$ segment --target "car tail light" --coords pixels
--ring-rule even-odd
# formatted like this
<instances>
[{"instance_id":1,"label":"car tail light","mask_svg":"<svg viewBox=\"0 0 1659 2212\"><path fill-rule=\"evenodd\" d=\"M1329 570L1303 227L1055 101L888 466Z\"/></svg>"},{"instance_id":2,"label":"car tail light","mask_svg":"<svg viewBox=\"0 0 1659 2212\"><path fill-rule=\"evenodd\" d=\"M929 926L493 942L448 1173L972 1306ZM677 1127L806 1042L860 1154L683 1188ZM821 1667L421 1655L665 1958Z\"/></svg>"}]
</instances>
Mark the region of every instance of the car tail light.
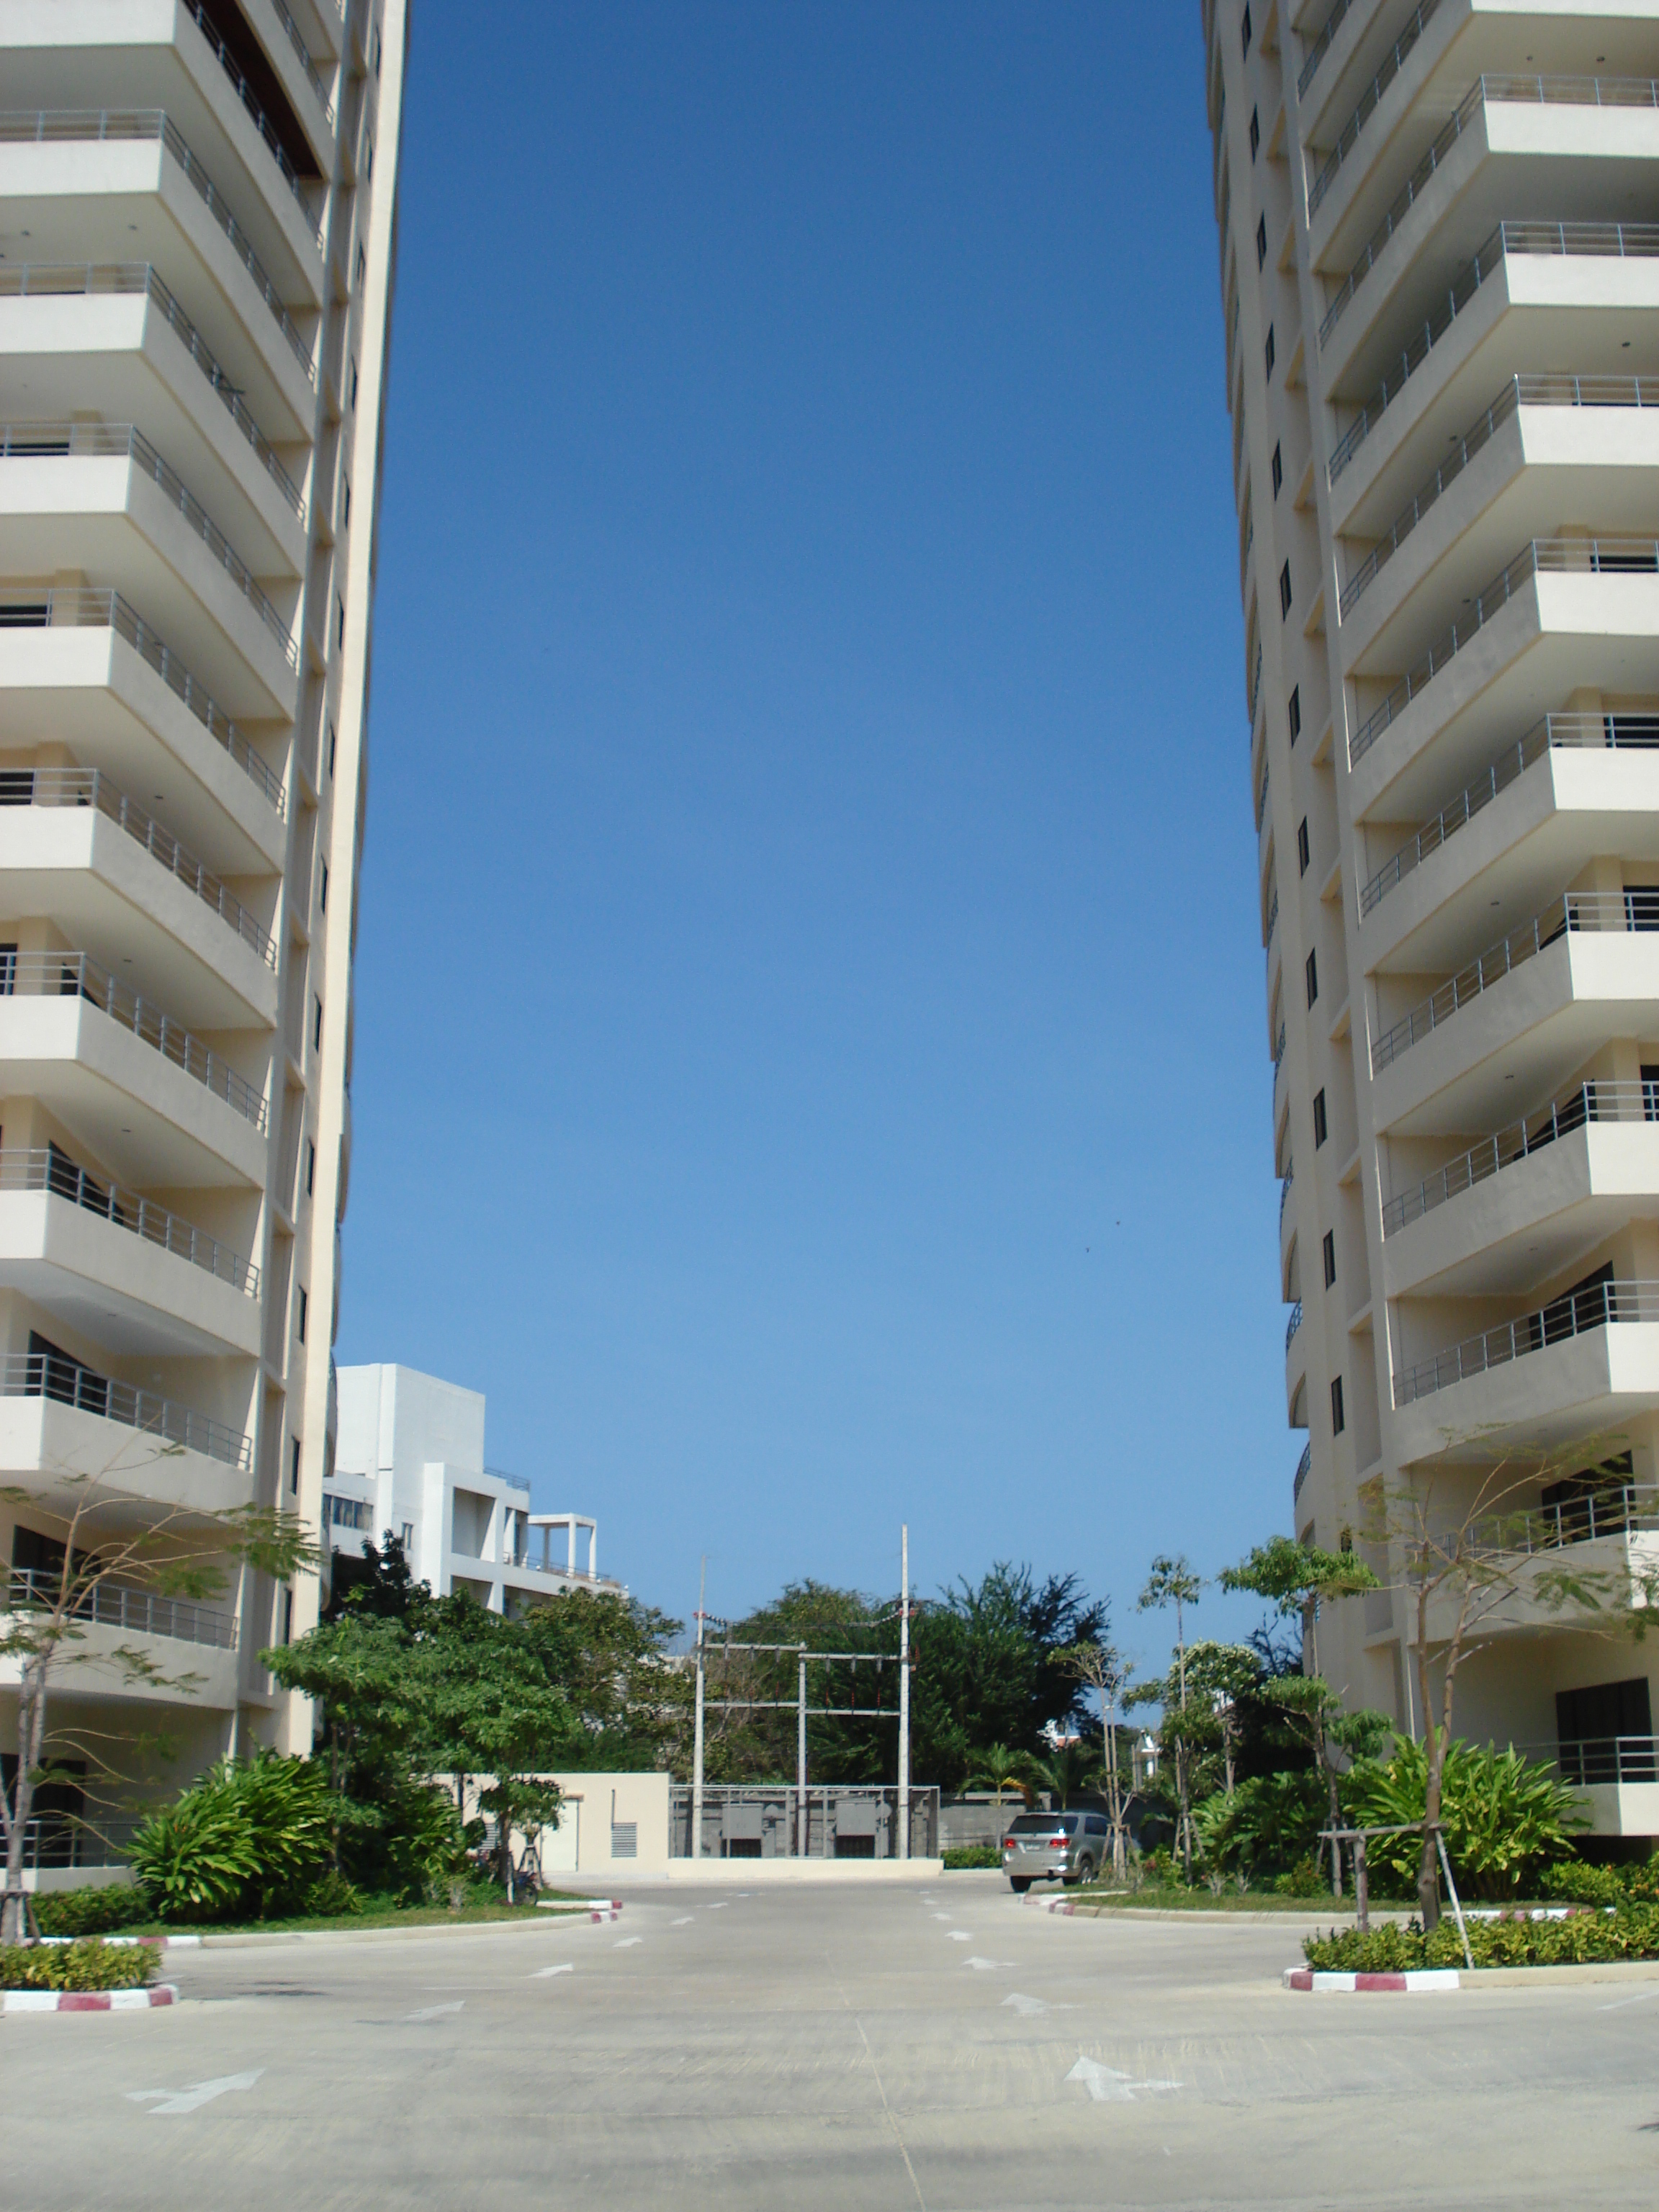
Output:
<instances>
[{"instance_id":1,"label":"car tail light","mask_svg":"<svg viewBox=\"0 0 1659 2212\"><path fill-rule=\"evenodd\" d=\"M1002 1840L1001 1848L1006 1850L1016 1849L1017 1840L1013 1836L1006 1836Z\"/></svg>"}]
</instances>

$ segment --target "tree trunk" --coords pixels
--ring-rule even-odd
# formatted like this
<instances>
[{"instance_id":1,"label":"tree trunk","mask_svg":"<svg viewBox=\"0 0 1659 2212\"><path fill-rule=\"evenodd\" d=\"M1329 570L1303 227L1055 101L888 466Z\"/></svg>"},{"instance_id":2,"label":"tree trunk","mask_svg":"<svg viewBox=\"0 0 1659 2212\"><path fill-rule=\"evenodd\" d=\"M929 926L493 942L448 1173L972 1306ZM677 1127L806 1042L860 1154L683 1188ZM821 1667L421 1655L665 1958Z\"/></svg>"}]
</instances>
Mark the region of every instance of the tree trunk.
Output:
<instances>
[{"instance_id":1,"label":"tree trunk","mask_svg":"<svg viewBox=\"0 0 1659 2212\"><path fill-rule=\"evenodd\" d=\"M1420 1921L1425 1934L1436 1926L1440 1917L1437 1834L1441 1809L1443 1743L1431 1723L1427 1732L1425 1827L1417 1882Z\"/></svg>"},{"instance_id":2,"label":"tree trunk","mask_svg":"<svg viewBox=\"0 0 1659 2212\"><path fill-rule=\"evenodd\" d=\"M33 1780L43 1746L47 1686L45 1657L38 1653L26 1659L21 1674L18 1729L18 1768L7 1837L5 1895L0 1914L0 1942L20 1944L27 1938L27 1909L22 1895L26 1837L33 1808Z\"/></svg>"},{"instance_id":3,"label":"tree trunk","mask_svg":"<svg viewBox=\"0 0 1659 2212\"><path fill-rule=\"evenodd\" d=\"M1328 1780L1331 1829L1331 1869L1333 1894L1340 1898L1343 1893L1343 1867L1340 1844L1334 1832L1341 1825L1340 1811L1336 1771L1326 1753L1322 1757Z\"/></svg>"}]
</instances>

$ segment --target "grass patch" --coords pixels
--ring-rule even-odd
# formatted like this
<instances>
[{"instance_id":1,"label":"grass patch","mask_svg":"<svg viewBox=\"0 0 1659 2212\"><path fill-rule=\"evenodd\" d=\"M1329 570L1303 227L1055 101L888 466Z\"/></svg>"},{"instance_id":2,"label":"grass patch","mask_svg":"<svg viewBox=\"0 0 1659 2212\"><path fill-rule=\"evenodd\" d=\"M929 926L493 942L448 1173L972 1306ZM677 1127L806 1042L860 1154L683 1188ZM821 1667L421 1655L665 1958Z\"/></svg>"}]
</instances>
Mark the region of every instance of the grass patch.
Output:
<instances>
[{"instance_id":1,"label":"grass patch","mask_svg":"<svg viewBox=\"0 0 1659 2212\"><path fill-rule=\"evenodd\" d=\"M1310 1913L1352 1913L1354 1908L1351 1895L1338 1899L1328 1893L1319 1899L1288 1898L1277 1893L1230 1890L1217 1895L1206 1889L1146 1886L1132 1890L1096 1886L1064 1893L1072 1902L1119 1910L1151 1910L1179 1911L1269 1912L1308 1917Z\"/></svg>"},{"instance_id":2,"label":"grass patch","mask_svg":"<svg viewBox=\"0 0 1659 2212\"><path fill-rule=\"evenodd\" d=\"M1612 1911L1584 1906L1564 1920L1534 1921L1522 1914L1467 1922L1469 1947L1476 1967L1607 1962L1659 1957L1659 1906L1635 1905ZM1465 1964L1462 1940L1453 1917L1447 1912L1434 1930L1425 1936L1418 1923L1374 1928L1363 1938L1354 1928L1304 1938L1303 1950L1309 1965L1319 1970L1345 1972L1398 1972L1425 1967L1461 1967Z\"/></svg>"},{"instance_id":3,"label":"grass patch","mask_svg":"<svg viewBox=\"0 0 1659 2212\"><path fill-rule=\"evenodd\" d=\"M191 1922L149 1918L123 1921L123 1933L138 1936L207 1936L347 1931L358 1929L432 1927L511 1922L534 1923L540 1917L535 1899L511 1906L501 1901L471 1900L455 1911L441 1905L416 1907L378 1906L370 1899L362 1910L348 1913ZM586 1893L543 1890L539 1895L576 1907L586 1902ZM548 1914L542 1924L555 1921L559 1916ZM43 1932L58 1932L47 1926Z\"/></svg>"}]
</instances>

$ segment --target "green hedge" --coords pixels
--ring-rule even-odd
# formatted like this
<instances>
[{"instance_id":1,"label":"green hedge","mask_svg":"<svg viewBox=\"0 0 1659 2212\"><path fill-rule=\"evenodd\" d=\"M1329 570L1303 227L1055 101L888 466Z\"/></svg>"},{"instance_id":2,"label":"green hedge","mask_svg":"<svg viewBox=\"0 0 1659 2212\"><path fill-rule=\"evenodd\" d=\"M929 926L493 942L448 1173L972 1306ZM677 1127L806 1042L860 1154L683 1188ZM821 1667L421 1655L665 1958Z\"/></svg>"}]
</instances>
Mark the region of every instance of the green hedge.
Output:
<instances>
[{"instance_id":1,"label":"green hedge","mask_svg":"<svg viewBox=\"0 0 1659 2212\"><path fill-rule=\"evenodd\" d=\"M41 1936L90 1936L118 1932L152 1923L157 1916L144 1891L134 1883L121 1883L39 1894L33 1899L33 1915Z\"/></svg>"},{"instance_id":2,"label":"green hedge","mask_svg":"<svg viewBox=\"0 0 1659 2212\"><path fill-rule=\"evenodd\" d=\"M1659 1906L1630 1905L1613 1913L1588 1909L1563 1920L1534 1920L1520 1916L1468 1922L1469 1948L1476 1967L1603 1962L1659 1957ZM1354 1928L1304 1938L1303 1948L1307 1964L1321 1971L1384 1972L1425 1967L1462 1966L1465 1956L1455 1921L1449 1912L1426 1937L1417 1923L1379 1926L1363 1936Z\"/></svg>"},{"instance_id":3,"label":"green hedge","mask_svg":"<svg viewBox=\"0 0 1659 2212\"><path fill-rule=\"evenodd\" d=\"M970 1845L946 1848L941 1856L945 1870L981 1870L1000 1869L1003 1857L999 1848L994 1845Z\"/></svg>"},{"instance_id":4,"label":"green hedge","mask_svg":"<svg viewBox=\"0 0 1659 2212\"><path fill-rule=\"evenodd\" d=\"M155 1950L143 1944L114 1945L90 1938L64 1945L0 1946L0 1988L9 1990L100 1990L140 1987L150 1982L155 1972Z\"/></svg>"}]
</instances>

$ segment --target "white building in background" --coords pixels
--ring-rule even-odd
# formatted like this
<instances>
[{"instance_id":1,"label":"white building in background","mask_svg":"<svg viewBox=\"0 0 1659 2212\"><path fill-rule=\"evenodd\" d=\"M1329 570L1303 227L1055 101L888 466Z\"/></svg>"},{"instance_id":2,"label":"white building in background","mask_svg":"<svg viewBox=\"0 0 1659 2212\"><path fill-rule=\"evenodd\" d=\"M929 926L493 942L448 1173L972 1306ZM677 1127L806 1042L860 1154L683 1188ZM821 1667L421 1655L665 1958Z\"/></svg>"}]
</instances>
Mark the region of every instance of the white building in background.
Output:
<instances>
[{"instance_id":1,"label":"white building in background","mask_svg":"<svg viewBox=\"0 0 1659 2212\"><path fill-rule=\"evenodd\" d=\"M324 1498L325 1543L330 1552L361 1559L366 1537L379 1543L388 1530L399 1537L411 1572L440 1596L463 1589L495 1612L515 1613L533 1601L575 1588L624 1594L623 1585L597 1572L597 1522L575 1513L532 1514L528 1480L484 1466L485 1399L482 1395L398 1364L366 1364L337 1370L338 1433L335 1468Z\"/></svg>"},{"instance_id":2,"label":"white building in background","mask_svg":"<svg viewBox=\"0 0 1659 2212\"><path fill-rule=\"evenodd\" d=\"M368 773L366 716L406 23L406 0L9 0L0 9L0 1482L26 1496L0 1506L0 1554L15 1593L52 1565L67 1472L100 1474L132 1497L129 1516L278 1503L317 1525L334 1447L331 1361L351 1142L352 969ZM139 1747L171 1738L176 1781L234 1744L309 1745L310 1705L273 1687L257 1655L312 1624L319 1583L232 1577L222 1601L191 1607L104 1591L84 1650L142 1649L159 1679L139 1695L114 1665L76 1671L52 1717L100 1739L118 1772L157 1771ZM0 1740L15 1741L16 1661L0 1664Z\"/></svg>"},{"instance_id":3,"label":"white building in background","mask_svg":"<svg viewBox=\"0 0 1659 2212\"><path fill-rule=\"evenodd\" d=\"M1246 649L1243 671L1265 973L1288 1420L1309 1437L1294 1480L1295 1532L1328 1548L1358 1542L1377 1500L1433 1486L1437 1516L1455 1526L1479 1506L1481 1480L1515 1447L1568 1454L1559 1480L1534 1492L1527 1548L1589 1571L1652 1560L1659 1543L1659 0L1202 0ZM1621 1647L1524 1598L1486 1631L1458 1676L1459 1731L1557 1759L1606 1836L1659 1833L1659 1662L1653 1643ZM1346 1696L1421 1734L1412 1621L1399 1553L1370 1554L1393 1588L1324 1608L1321 1668Z\"/></svg>"}]
</instances>

